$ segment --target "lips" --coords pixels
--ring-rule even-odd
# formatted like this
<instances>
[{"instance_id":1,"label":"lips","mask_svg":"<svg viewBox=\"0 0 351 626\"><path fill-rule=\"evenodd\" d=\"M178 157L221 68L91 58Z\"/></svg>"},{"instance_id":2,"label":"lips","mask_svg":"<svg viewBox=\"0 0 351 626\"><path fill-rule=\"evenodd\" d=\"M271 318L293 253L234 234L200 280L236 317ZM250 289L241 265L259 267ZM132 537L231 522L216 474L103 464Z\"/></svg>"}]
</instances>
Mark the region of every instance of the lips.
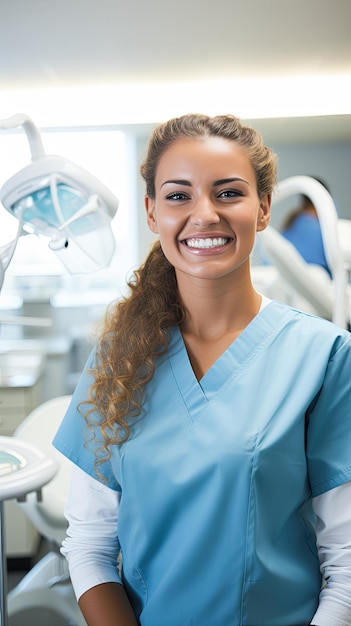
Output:
<instances>
[{"instance_id":1,"label":"lips","mask_svg":"<svg viewBox=\"0 0 351 626\"><path fill-rule=\"evenodd\" d=\"M230 238L220 237L209 237L205 238L190 238L183 241L183 243L189 247L199 249L207 249L218 248L226 245L230 240Z\"/></svg>"}]
</instances>

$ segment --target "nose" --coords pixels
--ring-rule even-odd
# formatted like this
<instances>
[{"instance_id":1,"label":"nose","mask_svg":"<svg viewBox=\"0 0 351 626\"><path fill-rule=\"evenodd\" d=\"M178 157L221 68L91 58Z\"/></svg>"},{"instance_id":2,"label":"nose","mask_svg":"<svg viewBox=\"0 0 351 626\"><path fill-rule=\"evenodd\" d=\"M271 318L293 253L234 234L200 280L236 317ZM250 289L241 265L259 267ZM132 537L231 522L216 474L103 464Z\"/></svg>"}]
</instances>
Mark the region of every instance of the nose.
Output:
<instances>
[{"instance_id":1,"label":"nose","mask_svg":"<svg viewBox=\"0 0 351 626\"><path fill-rule=\"evenodd\" d=\"M195 225L203 227L207 227L212 224L217 224L220 220L220 216L218 213L217 208L210 198L201 197L194 203L192 211L190 218L191 223Z\"/></svg>"}]
</instances>

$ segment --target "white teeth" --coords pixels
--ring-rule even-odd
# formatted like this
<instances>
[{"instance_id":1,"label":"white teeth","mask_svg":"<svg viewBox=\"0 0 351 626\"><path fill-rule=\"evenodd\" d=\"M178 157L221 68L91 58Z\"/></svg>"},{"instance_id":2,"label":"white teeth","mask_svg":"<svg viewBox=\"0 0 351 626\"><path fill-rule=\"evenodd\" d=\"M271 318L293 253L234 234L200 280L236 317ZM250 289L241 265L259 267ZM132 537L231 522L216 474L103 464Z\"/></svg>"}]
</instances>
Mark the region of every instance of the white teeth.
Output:
<instances>
[{"instance_id":1,"label":"white teeth","mask_svg":"<svg viewBox=\"0 0 351 626\"><path fill-rule=\"evenodd\" d=\"M195 238L187 239L186 242L187 246L195 248L199 248L204 249L213 248L225 245L228 241L228 238L219 237L217 238Z\"/></svg>"}]
</instances>

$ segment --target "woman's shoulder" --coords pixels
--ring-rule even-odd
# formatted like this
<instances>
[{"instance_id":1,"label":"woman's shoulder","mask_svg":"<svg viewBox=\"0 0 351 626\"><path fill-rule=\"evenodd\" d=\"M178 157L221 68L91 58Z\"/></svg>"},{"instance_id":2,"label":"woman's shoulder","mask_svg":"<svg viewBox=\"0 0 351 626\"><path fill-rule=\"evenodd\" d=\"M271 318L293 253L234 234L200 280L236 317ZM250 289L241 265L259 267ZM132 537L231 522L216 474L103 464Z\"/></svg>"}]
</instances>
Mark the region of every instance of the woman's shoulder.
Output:
<instances>
[{"instance_id":1,"label":"woman's shoulder","mask_svg":"<svg viewBox=\"0 0 351 626\"><path fill-rule=\"evenodd\" d=\"M281 321L285 329L301 333L319 337L321 341L328 338L332 340L338 340L343 344L351 341L351 333L347 330L337 325L331 321L293 307L285 303L277 301L272 301L267 309L267 313L275 314Z\"/></svg>"}]
</instances>

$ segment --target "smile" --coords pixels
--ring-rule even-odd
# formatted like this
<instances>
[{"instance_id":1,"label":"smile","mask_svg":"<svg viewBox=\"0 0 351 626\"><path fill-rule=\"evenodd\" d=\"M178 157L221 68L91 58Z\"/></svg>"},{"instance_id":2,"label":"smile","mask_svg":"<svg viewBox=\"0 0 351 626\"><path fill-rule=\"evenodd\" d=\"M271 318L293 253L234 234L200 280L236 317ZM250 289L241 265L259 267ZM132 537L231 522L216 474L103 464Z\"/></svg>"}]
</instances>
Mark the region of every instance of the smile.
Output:
<instances>
[{"instance_id":1,"label":"smile","mask_svg":"<svg viewBox=\"0 0 351 626\"><path fill-rule=\"evenodd\" d=\"M217 248L226 245L230 240L229 238L219 237L214 238L196 238L186 239L184 242L188 247L202 249L206 249Z\"/></svg>"}]
</instances>

